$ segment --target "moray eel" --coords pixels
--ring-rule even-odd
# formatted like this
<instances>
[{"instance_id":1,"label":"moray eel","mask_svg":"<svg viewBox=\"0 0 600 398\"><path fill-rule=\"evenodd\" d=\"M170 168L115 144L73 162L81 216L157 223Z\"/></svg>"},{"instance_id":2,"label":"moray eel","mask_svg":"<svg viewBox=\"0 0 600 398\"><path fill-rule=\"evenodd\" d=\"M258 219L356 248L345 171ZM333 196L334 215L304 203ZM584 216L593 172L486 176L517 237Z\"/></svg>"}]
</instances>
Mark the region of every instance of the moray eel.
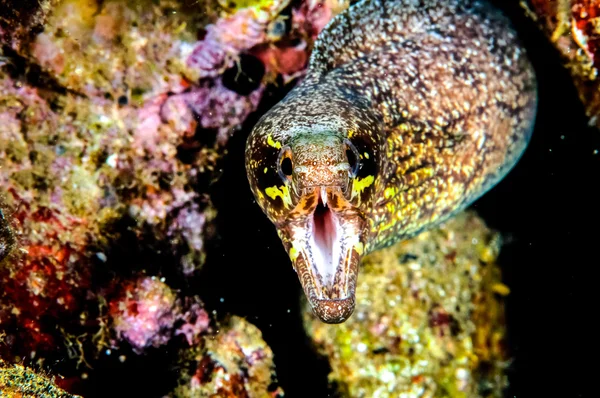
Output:
<instances>
[{"instance_id":1,"label":"moray eel","mask_svg":"<svg viewBox=\"0 0 600 398\"><path fill-rule=\"evenodd\" d=\"M248 180L258 204L275 226L314 313L325 323L342 323L354 310L360 260L365 255L437 225L468 206L502 179L516 163L524 151L530 138L537 108L536 77L525 52L507 18L484 1L466 0L372 0L358 2L331 20L316 40L306 74L301 83L259 120L247 140L245 157Z\"/></svg>"}]
</instances>

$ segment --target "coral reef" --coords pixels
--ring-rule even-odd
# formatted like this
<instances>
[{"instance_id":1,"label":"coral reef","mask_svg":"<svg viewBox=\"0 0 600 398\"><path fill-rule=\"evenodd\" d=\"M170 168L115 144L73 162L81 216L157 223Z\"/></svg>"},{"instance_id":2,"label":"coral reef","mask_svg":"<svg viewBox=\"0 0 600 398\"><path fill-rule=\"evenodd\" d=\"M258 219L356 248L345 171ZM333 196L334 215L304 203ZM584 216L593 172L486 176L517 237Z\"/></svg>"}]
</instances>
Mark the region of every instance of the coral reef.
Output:
<instances>
[{"instance_id":1,"label":"coral reef","mask_svg":"<svg viewBox=\"0 0 600 398\"><path fill-rule=\"evenodd\" d=\"M26 359L37 366L60 362L60 371L66 378L56 381L67 389L85 384L82 375L94 379L93 366L106 351L129 350L141 355L168 345L188 350L211 350L211 358L229 355L223 348L206 348L204 335L212 335L209 317L199 297L179 289L193 283L206 260L206 250L216 230L216 212L209 195L209 187L220 175L219 163L229 138L236 132L276 82L301 76L313 41L328 19L348 5L346 1L312 1L295 4L285 1L185 3L173 0L109 1L60 0L31 3L2 1L0 77L0 182L1 192L0 235L0 328L4 343L0 345L0 358L17 364ZM221 338L244 341L265 357L253 365L258 373L249 379L234 365L222 364L222 370L235 375L249 396L262 396L255 383L266 379L261 369L272 366L272 355L257 331L237 320ZM241 357L232 361L239 366L254 359ZM240 355L233 342L225 347Z\"/></svg>"},{"instance_id":2,"label":"coral reef","mask_svg":"<svg viewBox=\"0 0 600 398\"><path fill-rule=\"evenodd\" d=\"M272 1L257 2L249 7L240 7L235 2L226 5L232 13L207 26L205 37L196 47L188 59L188 65L197 72L194 78L214 77L223 73L225 69L231 67L242 52L246 51L257 45L268 41L267 30L268 25L288 4L290 0L276 0Z\"/></svg>"},{"instance_id":3,"label":"coral reef","mask_svg":"<svg viewBox=\"0 0 600 398\"><path fill-rule=\"evenodd\" d=\"M52 379L45 375L39 374L31 370L20 365L9 365L0 360L0 398L19 398L24 397L47 398L76 398L76 396L69 394L57 387Z\"/></svg>"},{"instance_id":4,"label":"coral reef","mask_svg":"<svg viewBox=\"0 0 600 398\"><path fill-rule=\"evenodd\" d=\"M132 346L134 350L141 353L146 348L150 346L158 347L167 344L171 339L173 335L184 335L189 345L193 346L198 343L200 334L209 328L210 318L197 299L193 304L185 303L185 308L172 289L161 280L155 277L143 277L136 281L125 283L120 297L109 304L109 314L112 320L112 327L116 333L117 337L127 340ZM181 324L176 328L176 323ZM117 346L117 341L112 344Z\"/></svg>"},{"instance_id":5,"label":"coral reef","mask_svg":"<svg viewBox=\"0 0 600 398\"><path fill-rule=\"evenodd\" d=\"M205 397L238 398L242 397L253 398L270 398L283 397L283 391L277 384L274 372L273 353L263 340L260 330L242 318L233 315L220 329L216 336L207 336L204 341L204 345L199 349L191 350L187 353L188 362L184 367L193 370L191 375L184 374L179 386L171 396L176 397Z\"/></svg>"},{"instance_id":6,"label":"coral reef","mask_svg":"<svg viewBox=\"0 0 600 398\"><path fill-rule=\"evenodd\" d=\"M1 207L0 208L0 263L10 254L15 245L15 240L13 232L9 222L7 220Z\"/></svg>"},{"instance_id":7,"label":"coral reef","mask_svg":"<svg viewBox=\"0 0 600 398\"><path fill-rule=\"evenodd\" d=\"M14 49L19 49L22 43L43 29L43 25L48 15L58 0L0 0L0 44L5 44Z\"/></svg>"},{"instance_id":8,"label":"coral reef","mask_svg":"<svg viewBox=\"0 0 600 398\"><path fill-rule=\"evenodd\" d=\"M597 78L600 65L600 4L594 0L529 0L524 3L528 15L536 21L563 57L565 66L569 69L581 100L585 106L590 125L600 126L600 86Z\"/></svg>"},{"instance_id":9,"label":"coral reef","mask_svg":"<svg viewBox=\"0 0 600 398\"><path fill-rule=\"evenodd\" d=\"M186 14L173 11L174 3L128 5L122 2L95 3L69 0L60 3L49 17L43 33L32 39L28 52L13 53L0 70L0 118L4 127L0 144L0 185L20 250L10 262L4 262L0 272L3 289L0 295L0 323L12 345L0 347L6 358L41 355L43 351L53 351L63 346L61 332L49 319L57 319L92 333L99 323L94 321L102 296L117 289L107 277L119 263L119 242L135 240L134 252L158 252L180 264L178 274L188 275L200 268L205 258L204 247L215 212L206 193L209 182L217 177L216 163L223 150L221 146L196 136L203 132L197 125L195 111L187 102L176 106L161 106L191 85L182 78L187 48L194 42L193 34L185 27L193 22ZM231 120L230 105L247 111L245 102L235 106L232 94L219 88L208 103L194 104L199 112L211 114L211 126L230 128L243 120L243 115ZM158 263L132 264L124 270L154 270L159 273L163 267ZM109 285L91 283L104 278ZM185 119L176 116L186 112L192 116ZM120 281L126 285L126 271Z\"/></svg>"},{"instance_id":10,"label":"coral reef","mask_svg":"<svg viewBox=\"0 0 600 398\"><path fill-rule=\"evenodd\" d=\"M372 254L365 259L357 290L357 304L354 316L339 326L326 325L315 318L310 309L305 310L305 325L316 346L330 359L332 370L329 379L344 397L461 397L490 396L501 397L506 381L503 371L506 365L506 354L503 346L504 336L504 312L501 297L508 294L508 288L500 282L500 271L494 262L498 254L500 245L499 235L489 230L479 218L472 213L464 213L447 222L439 229L423 233L417 237Z\"/></svg>"}]
</instances>

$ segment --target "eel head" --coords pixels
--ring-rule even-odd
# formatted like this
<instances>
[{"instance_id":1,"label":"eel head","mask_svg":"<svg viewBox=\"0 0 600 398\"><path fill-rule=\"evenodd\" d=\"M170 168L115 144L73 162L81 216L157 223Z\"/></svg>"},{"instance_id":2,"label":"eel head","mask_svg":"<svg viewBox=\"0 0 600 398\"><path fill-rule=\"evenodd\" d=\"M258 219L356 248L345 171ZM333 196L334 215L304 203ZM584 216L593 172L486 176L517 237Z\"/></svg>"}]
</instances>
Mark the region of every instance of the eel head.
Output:
<instances>
[{"instance_id":1,"label":"eel head","mask_svg":"<svg viewBox=\"0 0 600 398\"><path fill-rule=\"evenodd\" d=\"M295 133L286 140L276 141L272 136L250 135L246 152L246 166L251 187L258 203L277 228L278 233L298 275L306 296L315 314L325 323L342 323L351 316L355 306L355 293L359 264L367 246L368 225L365 215L368 201L361 200L366 187L372 184L374 177L359 179L358 172L361 167L361 157L356 147L347 137L326 131L325 132Z\"/></svg>"}]
</instances>

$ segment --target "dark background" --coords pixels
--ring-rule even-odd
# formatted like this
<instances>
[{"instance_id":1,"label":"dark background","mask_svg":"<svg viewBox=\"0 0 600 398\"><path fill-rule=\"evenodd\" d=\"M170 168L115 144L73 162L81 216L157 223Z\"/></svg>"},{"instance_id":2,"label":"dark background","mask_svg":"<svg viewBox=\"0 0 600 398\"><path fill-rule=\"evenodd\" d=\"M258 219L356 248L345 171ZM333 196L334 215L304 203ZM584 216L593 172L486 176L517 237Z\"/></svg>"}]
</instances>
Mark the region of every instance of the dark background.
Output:
<instances>
[{"instance_id":1,"label":"dark background","mask_svg":"<svg viewBox=\"0 0 600 398\"><path fill-rule=\"evenodd\" d=\"M537 123L530 145L521 161L507 177L473 206L491 227L501 231L507 240L500 257L505 282L512 290L506 301L509 350L514 359L509 368L510 387L506 397L592 397L593 370L599 370L595 327L599 301L595 293L596 279L591 276L598 263L600 212L597 193L600 176L600 153L595 155L593 150L600 150L600 131L590 127L568 71L563 68L557 52L515 1L496 2L510 16L521 36L537 72L539 84L539 103ZM280 90L264 101L260 109L230 141L222 179L214 186L213 199L219 210L220 241L210 254L202 291L209 307L246 316L263 331L267 343L273 348L279 380L288 397L328 397L326 378L328 364L312 352L303 331L298 309L299 283L273 227L255 204L246 179L243 159L245 140L258 116L285 94L285 90Z\"/></svg>"}]
</instances>

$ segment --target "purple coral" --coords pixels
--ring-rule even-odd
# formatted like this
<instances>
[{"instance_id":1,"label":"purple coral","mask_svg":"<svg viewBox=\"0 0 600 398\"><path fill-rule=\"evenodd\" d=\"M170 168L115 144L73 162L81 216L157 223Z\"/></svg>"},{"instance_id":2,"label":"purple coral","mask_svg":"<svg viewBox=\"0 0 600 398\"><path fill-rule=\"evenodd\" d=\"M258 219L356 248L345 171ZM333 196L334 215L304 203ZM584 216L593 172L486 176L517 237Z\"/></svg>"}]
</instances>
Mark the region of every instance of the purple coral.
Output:
<instances>
[{"instance_id":1,"label":"purple coral","mask_svg":"<svg viewBox=\"0 0 600 398\"><path fill-rule=\"evenodd\" d=\"M203 333L208 330L210 323L210 319L206 311L201 306L198 302L191 305L189 310L179 317L185 321L175 332L175 335L183 335L190 346L194 346L199 343L199 336Z\"/></svg>"},{"instance_id":2,"label":"purple coral","mask_svg":"<svg viewBox=\"0 0 600 398\"><path fill-rule=\"evenodd\" d=\"M231 66L240 52L247 50L258 44L265 42L267 38L266 31L268 21L259 20L253 9L244 9L228 17L220 19L215 23L207 26L205 37L196 47L187 60L187 65L198 72L199 78L216 77L227 68Z\"/></svg>"},{"instance_id":3,"label":"purple coral","mask_svg":"<svg viewBox=\"0 0 600 398\"><path fill-rule=\"evenodd\" d=\"M132 283L126 284L120 298L110 303L110 313L113 323L113 328L119 338L128 341L136 352L140 352L149 347L158 347L167 343L175 335L184 335L191 346L197 340L198 336L209 327L209 317L199 303L192 303L186 312L181 303L168 285L161 279L154 277L143 277ZM182 325L177 328L175 324L183 321Z\"/></svg>"},{"instance_id":4,"label":"purple coral","mask_svg":"<svg viewBox=\"0 0 600 398\"><path fill-rule=\"evenodd\" d=\"M223 144L229 136L232 129L243 122L248 116L252 112L256 109L264 91L264 86L261 86L247 96L243 96L224 87L221 79L217 79L215 82L202 85L189 93L183 94L188 105L198 117L202 127L206 129L219 129L218 141Z\"/></svg>"},{"instance_id":5,"label":"purple coral","mask_svg":"<svg viewBox=\"0 0 600 398\"><path fill-rule=\"evenodd\" d=\"M118 336L127 340L135 350L140 351L149 346L157 347L168 342L170 332L176 319L172 312L175 306L175 296L171 290L165 283L154 277L145 277L126 287L122 298L115 302L111 303L111 313L113 321L113 327Z\"/></svg>"},{"instance_id":6,"label":"purple coral","mask_svg":"<svg viewBox=\"0 0 600 398\"><path fill-rule=\"evenodd\" d=\"M180 140L192 138L198 123L202 129L216 129L218 133L217 139L219 144L225 144L232 130L243 122L257 107L264 91L264 85L260 86L246 97L224 87L222 80L218 78L213 81L204 81L199 85L186 92L170 96L162 95L149 100L140 110L138 115L139 123L135 131L134 140L136 147L154 154L159 153L167 154L170 150L169 141L163 137L166 133L179 135Z\"/></svg>"}]
</instances>

